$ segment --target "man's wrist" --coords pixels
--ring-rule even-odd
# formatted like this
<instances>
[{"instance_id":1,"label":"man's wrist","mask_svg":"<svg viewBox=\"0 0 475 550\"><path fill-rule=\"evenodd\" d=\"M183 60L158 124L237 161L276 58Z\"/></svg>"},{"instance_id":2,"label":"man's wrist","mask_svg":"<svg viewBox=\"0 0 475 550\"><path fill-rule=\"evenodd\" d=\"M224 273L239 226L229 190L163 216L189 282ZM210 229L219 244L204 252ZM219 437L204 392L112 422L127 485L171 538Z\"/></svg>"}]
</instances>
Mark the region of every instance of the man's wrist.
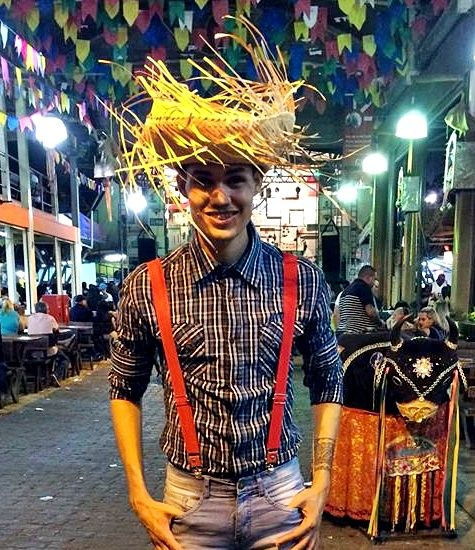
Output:
<instances>
[{"instance_id":1,"label":"man's wrist","mask_svg":"<svg viewBox=\"0 0 475 550\"><path fill-rule=\"evenodd\" d=\"M326 437L318 437L314 440L313 459L313 464L312 469L314 478L321 475L320 473L326 472L329 476L331 469L333 460L333 456L336 442L335 439Z\"/></svg>"}]
</instances>

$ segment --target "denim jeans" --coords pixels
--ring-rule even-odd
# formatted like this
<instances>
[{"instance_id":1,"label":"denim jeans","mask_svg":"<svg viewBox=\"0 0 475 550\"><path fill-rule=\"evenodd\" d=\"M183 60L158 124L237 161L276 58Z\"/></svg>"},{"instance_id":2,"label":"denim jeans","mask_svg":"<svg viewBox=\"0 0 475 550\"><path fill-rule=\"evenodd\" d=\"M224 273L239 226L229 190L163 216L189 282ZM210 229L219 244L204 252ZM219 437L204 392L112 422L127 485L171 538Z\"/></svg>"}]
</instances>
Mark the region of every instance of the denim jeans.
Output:
<instances>
[{"instance_id":1,"label":"denim jeans","mask_svg":"<svg viewBox=\"0 0 475 550\"><path fill-rule=\"evenodd\" d=\"M167 468L164 495L164 501L183 510L183 515L173 520L171 526L173 534L185 550L276 550L277 546L275 542L278 537L298 526L302 520L302 515L299 509L287 507L292 497L304 488L298 460L295 458L287 463L251 476L239 478L236 482L207 476L199 479L168 464ZM278 549L290 548L292 544Z\"/></svg>"}]
</instances>

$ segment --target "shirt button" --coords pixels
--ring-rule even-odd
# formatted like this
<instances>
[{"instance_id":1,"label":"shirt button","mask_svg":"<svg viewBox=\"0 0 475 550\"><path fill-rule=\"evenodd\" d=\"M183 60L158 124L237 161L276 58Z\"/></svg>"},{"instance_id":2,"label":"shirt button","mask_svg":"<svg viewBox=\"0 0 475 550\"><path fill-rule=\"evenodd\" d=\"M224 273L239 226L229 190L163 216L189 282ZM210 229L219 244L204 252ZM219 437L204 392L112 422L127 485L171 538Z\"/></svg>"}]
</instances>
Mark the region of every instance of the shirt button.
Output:
<instances>
[{"instance_id":1,"label":"shirt button","mask_svg":"<svg viewBox=\"0 0 475 550\"><path fill-rule=\"evenodd\" d=\"M244 482L242 481L238 481L237 485L237 489L240 490L242 490L244 487Z\"/></svg>"}]
</instances>

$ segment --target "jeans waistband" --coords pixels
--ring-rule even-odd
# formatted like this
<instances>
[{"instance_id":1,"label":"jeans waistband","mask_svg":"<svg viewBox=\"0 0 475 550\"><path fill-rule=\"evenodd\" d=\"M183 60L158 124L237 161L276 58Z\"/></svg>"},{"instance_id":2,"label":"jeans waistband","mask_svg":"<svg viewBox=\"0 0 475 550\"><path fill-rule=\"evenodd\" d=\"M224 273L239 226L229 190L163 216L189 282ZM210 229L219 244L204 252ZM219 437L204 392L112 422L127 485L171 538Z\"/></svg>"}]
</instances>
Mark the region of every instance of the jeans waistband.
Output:
<instances>
[{"instance_id":1,"label":"jeans waistband","mask_svg":"<svg viewBox=\"0 0 475 550\"><path fill-rule=\"evenodd\" d=\"M208 484L214 482L218 484L233 487L239 486L241 488L254 483L260 479L267 479L273 476L286 477L287 473L290 477L296 471L300 471L298 457L294 458L271 469L265 469L251 474L245 473L238 475L214 475L203 474L201 479L195 477L193 473L178 468L169 463L167 466L167 476L171 476L177 481L181 479L189 484L201 485L204 478Z\"/></svg>"}]
</instances>

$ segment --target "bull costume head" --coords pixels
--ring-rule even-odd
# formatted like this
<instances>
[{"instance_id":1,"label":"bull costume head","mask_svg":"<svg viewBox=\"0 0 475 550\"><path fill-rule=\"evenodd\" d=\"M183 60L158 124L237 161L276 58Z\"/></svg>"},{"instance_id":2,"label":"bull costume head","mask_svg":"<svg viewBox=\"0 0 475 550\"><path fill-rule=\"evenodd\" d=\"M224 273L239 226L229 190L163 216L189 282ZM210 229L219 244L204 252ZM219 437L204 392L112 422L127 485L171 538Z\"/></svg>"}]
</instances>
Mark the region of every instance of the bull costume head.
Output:
<instances>
[{"instance_id":1,"label":"bull costume head","mask_svg":"<svg viewBox=\"0 0 475 550\"><path fill-rule=\"evenodd\" d=\"M459 365L457 354L458 331L456 325L451 319L447 318L450 329L449 334L445 341L437 340L432 338L418 336L410 340L402 340L401 335L401 328L407 317L398 322L391 331L391 345L380 368L384 370L387 378L387 393L390 400L395 402L398 411L407 421L420 423L434 416L439 406L449 400L449 389L454 376L454 372L458 370L463 381L464 377ZM381 380L382 372L374 378Z\"/></svg>"}]
</instances>

